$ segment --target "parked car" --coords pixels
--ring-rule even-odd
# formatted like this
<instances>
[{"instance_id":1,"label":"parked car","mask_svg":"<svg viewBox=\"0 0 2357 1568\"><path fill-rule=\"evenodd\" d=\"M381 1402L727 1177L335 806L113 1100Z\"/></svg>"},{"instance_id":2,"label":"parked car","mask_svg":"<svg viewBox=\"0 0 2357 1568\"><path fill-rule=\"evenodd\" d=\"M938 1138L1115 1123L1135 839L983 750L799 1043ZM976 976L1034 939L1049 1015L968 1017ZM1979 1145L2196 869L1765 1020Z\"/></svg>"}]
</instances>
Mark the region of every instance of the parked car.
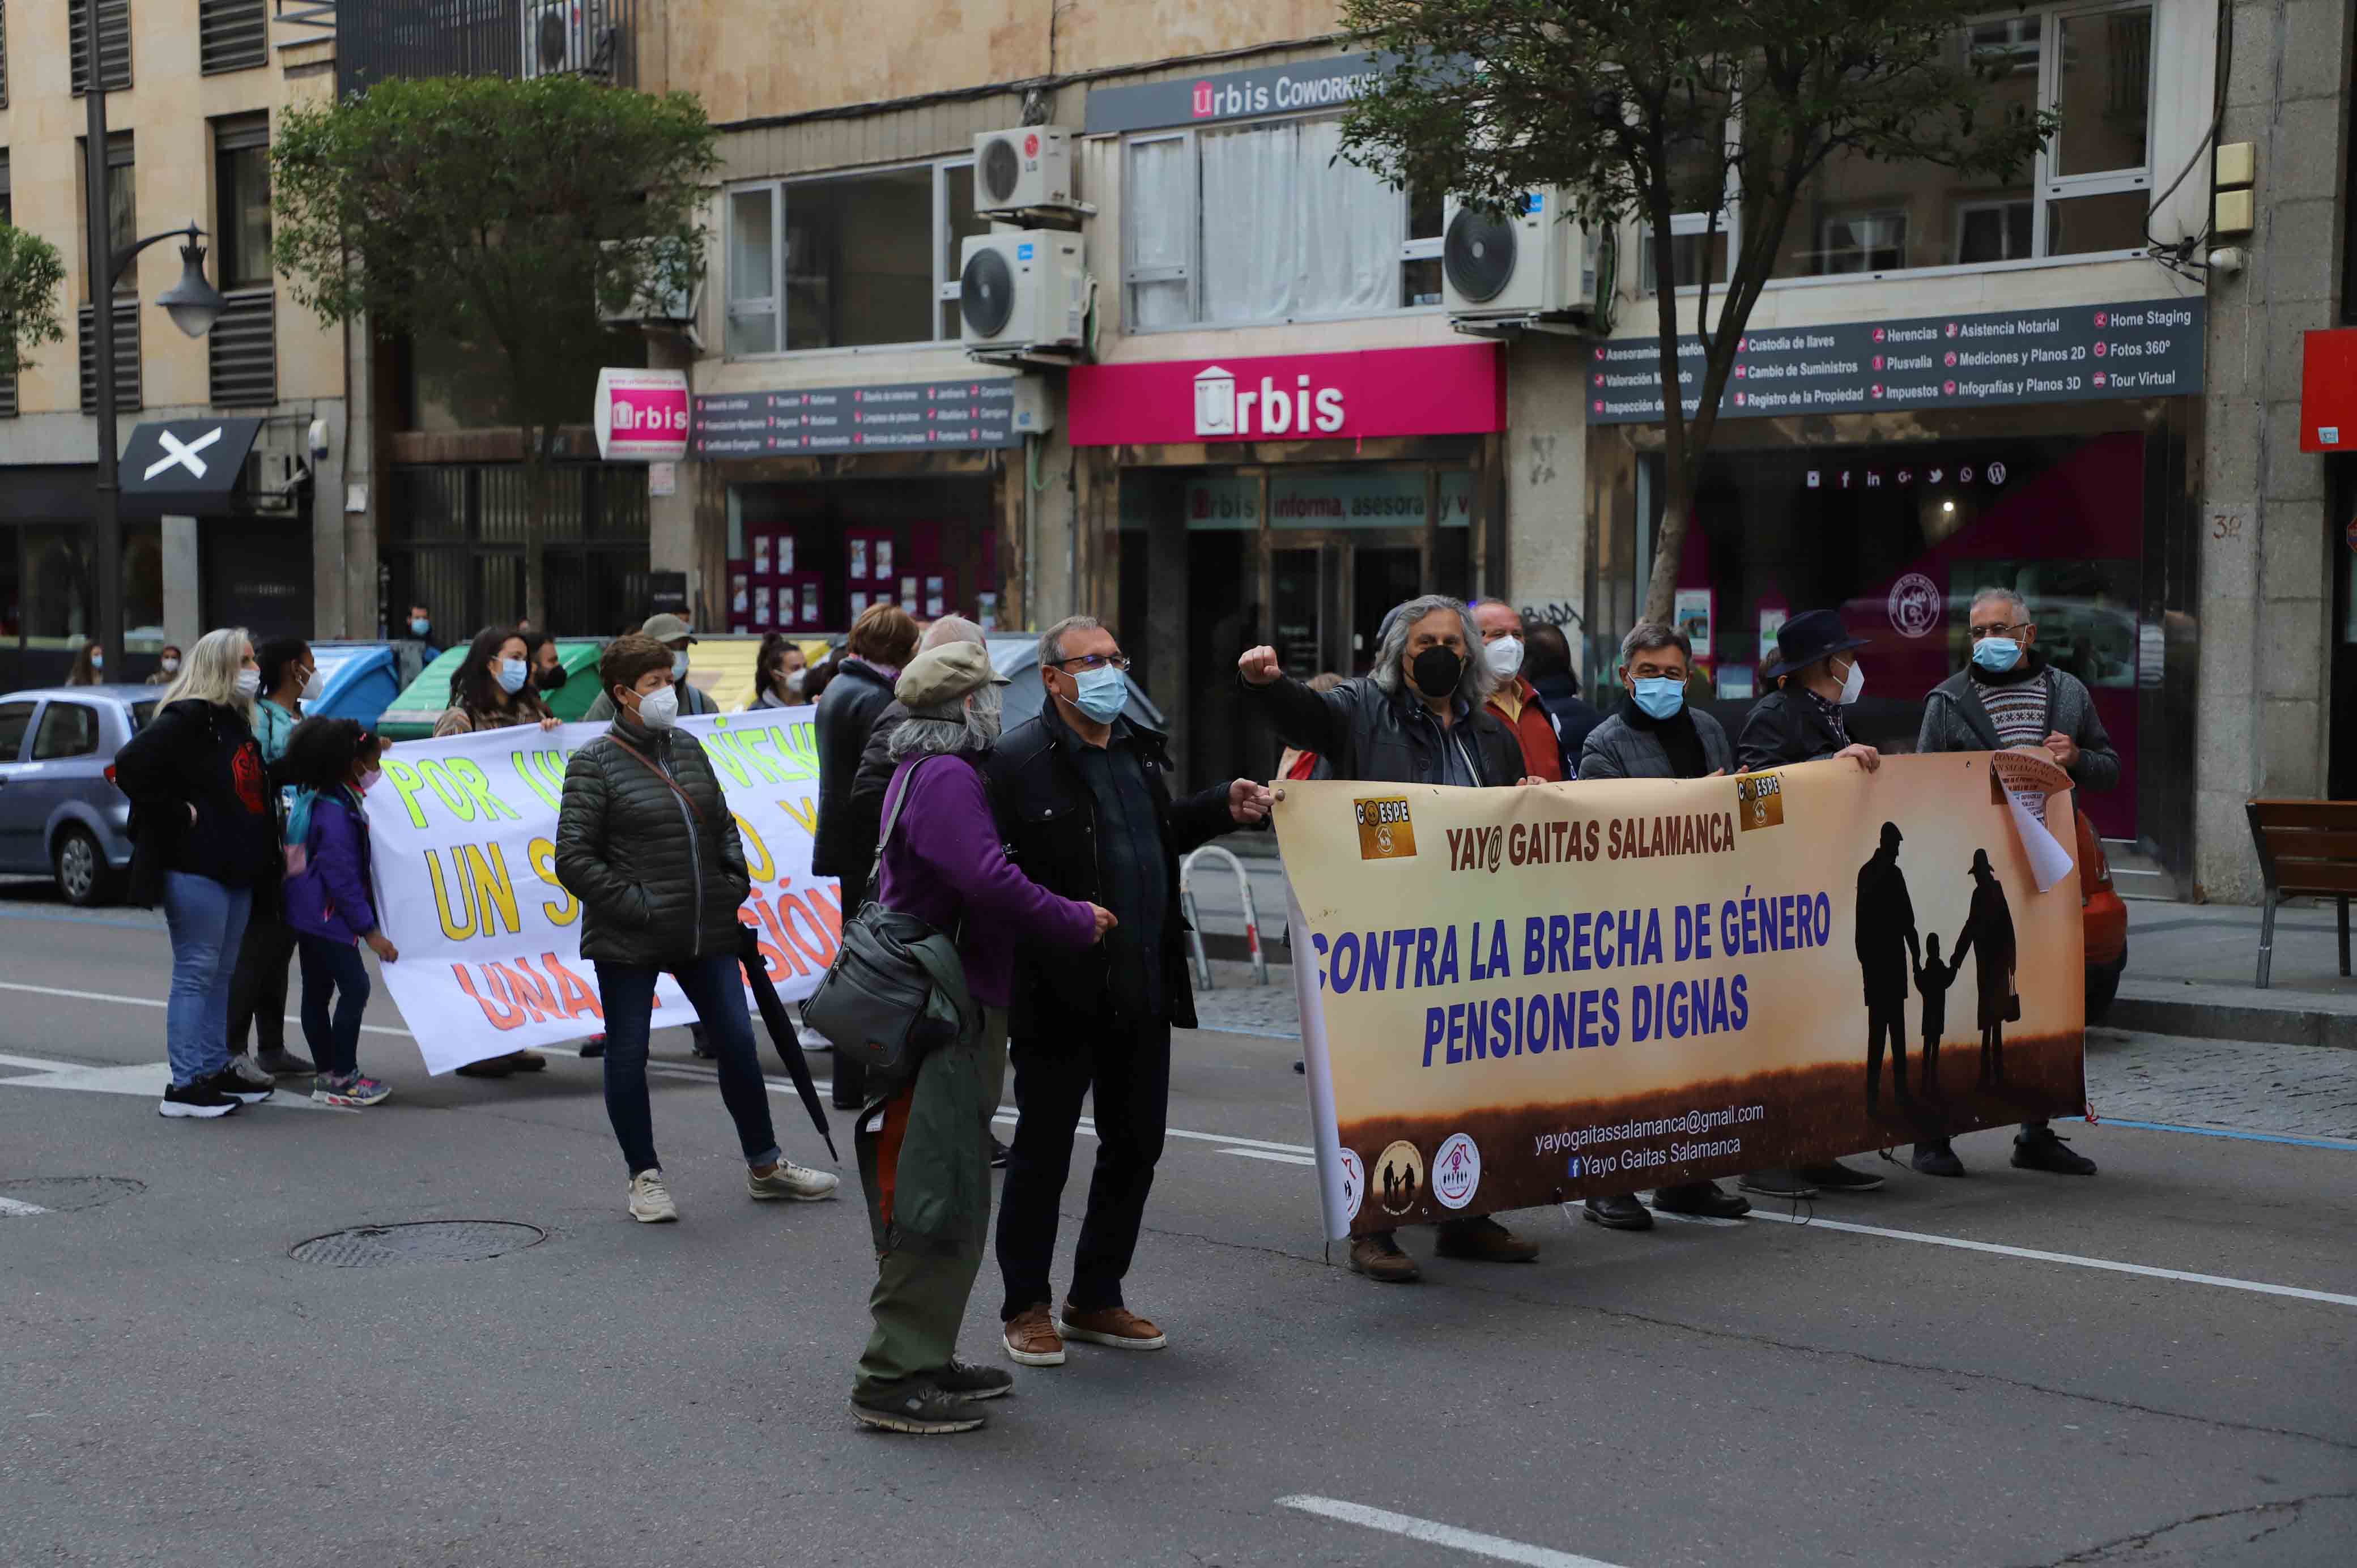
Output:
<instances>
[{"instance_id":1,"label":"parked car","mask_svg":"<svg viewBox=\"0 0 2357 1568\"><path fill-rule=\"evenodd\" d=\"M113 757L152 714L163 688L125 684L26 690L0 695L0 872L52 875L68 902L83 907L114 901L133 853L127 831L128 803L114 784Z\"/></svg>"},{"instance_id":2,"label":"parked car","mask_svg":"<svg viewBox=\"0 0 2357 1568\"><path fill-rule=\"evenodd\" d=\"M2115 889L2101 839L2086 812L2076 812L2076 853L2081 873L2085 981L2084 1018L2089 1025L2100 1023L2115 999L2118 983L2126 963L2127 916L2122 898Z\"/></svg>"}]
</instances>

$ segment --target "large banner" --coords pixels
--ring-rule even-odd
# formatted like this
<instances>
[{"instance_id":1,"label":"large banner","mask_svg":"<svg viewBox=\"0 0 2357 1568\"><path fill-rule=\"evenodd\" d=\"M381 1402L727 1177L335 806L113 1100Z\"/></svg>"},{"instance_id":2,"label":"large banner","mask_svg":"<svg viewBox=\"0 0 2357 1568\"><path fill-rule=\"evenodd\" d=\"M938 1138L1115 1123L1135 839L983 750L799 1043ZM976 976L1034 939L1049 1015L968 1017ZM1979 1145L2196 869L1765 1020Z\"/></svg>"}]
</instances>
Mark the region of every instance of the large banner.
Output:
<instances>
[{"instance_id":1,"label":"large banner","mask_svg":"<svg viewBox=\"0 0 2357 1568\"><path fill-rule=\"evenodd\" d=\"M386 753L384 779L366 798L382 927L401 955L381 971L432 1073L537 1044L584 1037L605 1028L593 967L579 958L580 904L556 879L554 837L568 758L608 726L583 723L547 732L526 726L400 745ZM841 922L835 882L809 873L818 786L812 709L806 707L682 719L679 728L701 740L728 798L744 845L753 886L739 918L758 927L770 977L786 1000L810 995L836 950ZM668 975L657 984L655 1026L687 1023L694 1015Z\"/></svg>"},{"instance_id":2,"label":"large banner","mask_svg":"<svg viewBox=\"0 0 2357 1568\"><path fill-rule=\"evenodd\" d=\"M1843 761L1688 781L1613 780L1485 790L1352 782L1285 783L1274 811L1295 904L1292 929L1329 1237L1715 1177L2083 1110L2083 951L2077 871L2018 800L2063 777L2016 753L2000 780L1988 753L1888 757L1871 776ZM2072 822L2068 793L2050 801L2057 825Z\"/></svg>"}]
</instances>

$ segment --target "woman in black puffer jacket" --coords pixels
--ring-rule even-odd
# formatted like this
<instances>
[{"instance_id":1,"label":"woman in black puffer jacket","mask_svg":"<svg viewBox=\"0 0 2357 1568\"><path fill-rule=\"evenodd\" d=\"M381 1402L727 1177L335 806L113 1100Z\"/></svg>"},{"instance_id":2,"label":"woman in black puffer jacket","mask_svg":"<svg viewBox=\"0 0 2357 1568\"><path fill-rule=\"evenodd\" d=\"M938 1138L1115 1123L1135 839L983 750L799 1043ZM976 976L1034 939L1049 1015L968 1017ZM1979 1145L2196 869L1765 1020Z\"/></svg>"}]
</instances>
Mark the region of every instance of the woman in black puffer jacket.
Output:
<instances>
[{"instance_id":1,"label":"woman in black puffer jacket","mask_svg":"<svg viewBox=\"0 0 2357 1568\"><path fill-rule=\"evenodd\" d=\"M699 741L674 729L678 712L670 650L650 638L630 634L609 643L600 659L599 679L619 714L607 733L575 753L566 771L556 838L555 866L560 882L582 902L581 954L594 963L608 1027L603 1075L608 1111L630 1171L628 1211L641 1222L677 1219L655 1155L646 1076L651 1010L659 974L672 973L704 1026L717 1061L721 1093L737 1129L753 1197L817 1199L833 1196L837 1178L785 1163L777 1146L739 972L739 908L750 889L746 856L726 798Z\"/></svg>"}]
</instances>

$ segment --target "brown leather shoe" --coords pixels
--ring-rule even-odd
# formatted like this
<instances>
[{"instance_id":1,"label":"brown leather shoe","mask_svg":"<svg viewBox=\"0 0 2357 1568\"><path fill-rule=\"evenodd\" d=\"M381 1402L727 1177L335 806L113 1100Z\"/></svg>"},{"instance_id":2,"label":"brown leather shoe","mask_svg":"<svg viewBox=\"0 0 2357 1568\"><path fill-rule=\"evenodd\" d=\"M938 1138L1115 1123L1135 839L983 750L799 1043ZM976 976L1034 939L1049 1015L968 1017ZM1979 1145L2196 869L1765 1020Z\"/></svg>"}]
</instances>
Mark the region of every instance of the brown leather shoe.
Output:
<instances>
[{"instance_id":1,"label":"brown leather shoe","mask_svg":"<svg viewBox=\"0 0 2357 1568\"><path fill-rule=\"evenodd\" d=\"M1394 1232L1384 1231L1353 1239L1348 1262L1352 1271L1382 1283L1413 1283L1420 1279L1420 1269L1415 1261L1397 1246Z\"/></svg>"},{"instance_id":2,"label":"brown leather shoe","mask_svg":"<svg viewBox=\"0 0 2357 1568\"><path fill-rule=\"evenodd\" d=\"M1523 1262L1534 1261L1539 1251L1536 1243L1522 1239L1488 1217L1447 1222L1437 1227L1436 1250L1440 1255L1455 1259L1490 1262Z\"/></svg>"},{"instance_id":3,"label":"brown leather shoe","mask_svg":"<svg viewBox=\"0 0 2357 1568\"><path fill-rule=\"evenodd\" d=\"M1167 1347L1167 1337L1154 1324L1120 1306L1077 1312L1068 1300L1061 1310L1060 1328L1064 1338L1130 1350L1155 1350Z\"/></svg>"},{"instance_id":4,"label":"brown leather shoe","mask_svg":"<svg viewBox=\"0 0 2357 1568\"><path fill-rule=\"evenodd\" d=\"M1065 1345L1052 1320L1049 1303L1040 1301L1004 1325L1003 1344L1008 1357L1017 1364L1031 1367L1062 1366L1066 1359Z\"/></svg>"}]
</instances>

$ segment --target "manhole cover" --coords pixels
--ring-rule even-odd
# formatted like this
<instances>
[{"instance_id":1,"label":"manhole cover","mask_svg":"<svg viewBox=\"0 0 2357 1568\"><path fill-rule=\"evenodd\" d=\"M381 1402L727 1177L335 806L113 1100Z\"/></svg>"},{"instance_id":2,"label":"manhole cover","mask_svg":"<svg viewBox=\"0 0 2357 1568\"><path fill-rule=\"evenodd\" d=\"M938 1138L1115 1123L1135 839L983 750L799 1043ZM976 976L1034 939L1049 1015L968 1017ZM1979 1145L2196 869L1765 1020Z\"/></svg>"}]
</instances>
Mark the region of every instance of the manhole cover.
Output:
<instances>
[{"instance_id":1,"label":"manhole cover","mask_svg":"<svg viewBox=\"0 0 2357 1568\"><path fill-rule=\"evenodd\" d=\"M338 1267L373 1267L421 1262L456 1262L489 1259L533 1246L545 1239L546 1231L527 1223L493 1221L428 1221L348 1229L303 1241L290 1251L296 1261Z\"/></svg>"},{"instance_id":2,"label":"manhole cover","mask_svg":"<svg viewBox=\"0 0 2357 1568\"><path fill-rule=\"evenodd\" d=\"M67 1212L93 1208L144 1190L145 1184L135 1179L105 1176L53 1176L0 1180L0 1197L12 1201L0 1204L0 1215L21 1214L30 1209Z\"/></svg>"}]
</instances>

